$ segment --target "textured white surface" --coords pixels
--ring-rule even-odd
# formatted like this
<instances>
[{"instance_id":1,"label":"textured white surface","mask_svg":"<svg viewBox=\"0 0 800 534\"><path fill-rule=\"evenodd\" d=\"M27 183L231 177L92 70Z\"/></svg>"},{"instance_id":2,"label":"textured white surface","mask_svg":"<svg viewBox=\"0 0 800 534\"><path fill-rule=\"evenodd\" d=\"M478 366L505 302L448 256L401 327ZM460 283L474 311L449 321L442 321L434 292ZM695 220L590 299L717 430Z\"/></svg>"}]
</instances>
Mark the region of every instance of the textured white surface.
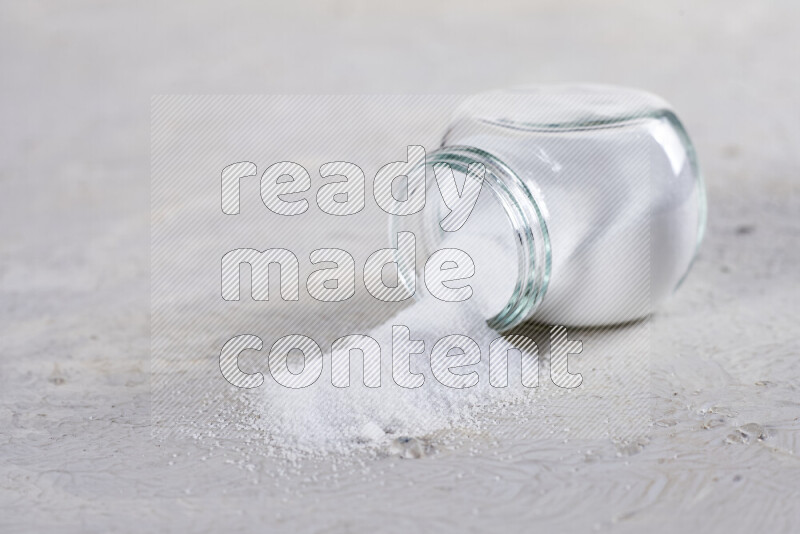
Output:
<instances>
[{"instance_id":1,"label":"textured white surface","mask_svg":"<svg viewBox=\"0 0 800 534\"><path fill-rule=\"evenodd\" d=\"M529 4L406 4L393 8L339 1L314 8L296 3L244 5L198 3L3 2L0 6L1 107L0 172L0 522L3 531L214 530L488 530L504 523L516 530L600 531L796 531L800 522L800 346L798 320L800 245L800 167L798 6L797 2L552 2ZM531 440L500 425L455 448L415 461L358 458L356 465L329 462L286 465L259 455L253 443L159 443L149 439L148 239L149 103L153 93L394 92L470 92L522 83L583 80L637 86L665 96L680 113L696 143L709 188L709 230L700 258L682 290L654 320L651 365L653 427L649 438L638 442Z\"/></svg>"}]
</instances>

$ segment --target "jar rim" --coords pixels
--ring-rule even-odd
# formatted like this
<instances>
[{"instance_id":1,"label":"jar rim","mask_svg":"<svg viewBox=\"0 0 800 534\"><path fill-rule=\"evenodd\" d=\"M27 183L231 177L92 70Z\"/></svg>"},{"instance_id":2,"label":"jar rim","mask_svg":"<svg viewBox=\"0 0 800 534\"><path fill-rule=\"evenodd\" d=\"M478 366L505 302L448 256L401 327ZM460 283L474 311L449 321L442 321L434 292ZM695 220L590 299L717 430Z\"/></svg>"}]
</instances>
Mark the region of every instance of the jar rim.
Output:
<instances>
[{"instance_id":1,"label":"jar rim","mask_svg":"<svg viewBox=\"0 0 800 534\"><path fill-rule=\"evenodd\" d=\"M514 235L517 251L517 278L513 293L502 310L486 321L491 328L501 331L509 329L523 322L542 302L549 284L551 269L551 253L550 240L546 222L546 210L542 200L515 172L496 156L478 148L461 145L449 145L428 154L424 163L426 167L438 164L449 164L454 171L468 175L469 165L480 162L485 167L484 182L502 207ZM409 285L408 281L402 279L402 284ZM390 239L394 232L390 227Z\"/></svg>"}]
</instances>

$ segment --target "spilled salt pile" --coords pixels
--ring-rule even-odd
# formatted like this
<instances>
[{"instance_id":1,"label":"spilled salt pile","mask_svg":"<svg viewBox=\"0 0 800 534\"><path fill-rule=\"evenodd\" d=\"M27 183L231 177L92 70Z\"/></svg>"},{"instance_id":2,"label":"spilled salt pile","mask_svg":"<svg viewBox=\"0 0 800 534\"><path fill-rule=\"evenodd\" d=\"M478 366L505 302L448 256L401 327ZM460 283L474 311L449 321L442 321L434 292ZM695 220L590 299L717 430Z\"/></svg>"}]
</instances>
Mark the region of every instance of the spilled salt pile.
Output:
<instances>
[{"instance_id":1,"label":"spilled salt pile","mask_svg":"<svg viewBox=\"0 0 800 534\"><path fill-rule=\"evenodd\" d=\"M502 336L486 324L485 306L478 302L454 303L442 302L428 296L422 298L382 325L367 332L381 346L380 387L366 387L363 380L363 357L360 351L351 352L349 388L338 388L325 379L308 388L297 390L275 387L262 388L259 411L266 430L281 446L309 450L345 451L358 444L369 443L378 445L400 436L422 436L438 430L455 426L469 428L478 424L473 418L476 409L501 399L508 401L520 398L531 391L521 385L522 358L535 358L504 343L507 364L501 359L500 367L489 369L490 343ZM453 368L453 373L467 383L477 380L477 384L460 389L446 386L437 379L442 369L432 370L431 351L440 339L456 334L466 335L474 341L480 350L480 361L460 371ZM412 388L397 385L393 371L393 328L396 333L399 328L407 331L411 341L424 342L424 351L398 360L401 370L423 375L413 379L425 381L418 387ZM503 388L493 387L489 379L496 383L498 368L509 385ZM333 365L330 352L323 355L323 369L331 369ZM423 347L417 343L415 352ZM456 349L450 355L461 352Z\"/></svg>"},{"instance_id":2,"label":"spilled salt pile","mask_svg":"<svg viewBox=\"0 0 800 534\"><path fill-rule=\"evenodd\" d=\"M517 265L516 246L501 209L489 194L482 194L472 218L460 231L453 233L441 247L457 248L468 253L475 263L475 275L464 282L473 288L472 297L464 302L443 302L426 293L424 282L417 281L417 300L385 323L367 332L357 332L375 339L380 346L380 387L365 387L363 352L351 351L349 387L335 387L331 382L332 358L330 352L323 355L323 377L309 388L295 390L279 387L262 387L257 408L265 431L279 447L312 451L346 451L352 447L368 445L401 447L410 451L421 446L411 439L409 448L396 440L405 437L420 437L445 428L473 428L477 426L476 410L498 401L513 401L531 393L532 389L522 385L524 359L528 385L539 376L534 373L535 353L500 340L495 346L502 355L493 363L491 376L489 362L490 344L503 336L488 326L486 320L502 308L513 290ZM431 353L438 340L453 335L468 336L481 352L450 350L448 356L470 362L469 367L452 369L454 381L471 387L449 387L440 382L442 369L431 369ZM410 337L411 342L396 348L401 357L395 363L414 374L413 381L425 380L418 387L401 387L394 379L403 372L393 373L393 327ZM494 387L489 380L496 384L507 379L507 387Z\"/></svg>"},{"instance_id":3,"label":"spilled salt pile","mask_svg":"<svg viewBox=\"0 0 800 534\"><path fill-rule=\"evenodd\" d=\"M362 359L353 351L350 387L338 389L325 379L307 389L264 388L260 406L261 420L266 422L268 432L276 438L282 446L313 450L342 450L359 443L370 442L379 444L390 438L401 436L421 436L454 425L470 425L471 409L501 397L505 398L521 394L523 389L519 384L504 389L492 388L489 383L488 360L488 344L500 335L488 327L478 306L460 306L458 314L445 308L445 303L426 300L410 306L386 323L368 332L381 345L381 387L367 388L362 381ZM430 351L438 339L454 333L467 333L481 348L481 362L468 370L478 374L478 384L470 388L452 389L438 382L431 371ZM392 379L392 325L402 325L408 328L411 339L424 341L425 353L410 355L410 368L413 373L423 373L424 383L418 388L401 387ZM324 354L323 368L331 369L331 354Z\"/></svg>"}]
</instances>

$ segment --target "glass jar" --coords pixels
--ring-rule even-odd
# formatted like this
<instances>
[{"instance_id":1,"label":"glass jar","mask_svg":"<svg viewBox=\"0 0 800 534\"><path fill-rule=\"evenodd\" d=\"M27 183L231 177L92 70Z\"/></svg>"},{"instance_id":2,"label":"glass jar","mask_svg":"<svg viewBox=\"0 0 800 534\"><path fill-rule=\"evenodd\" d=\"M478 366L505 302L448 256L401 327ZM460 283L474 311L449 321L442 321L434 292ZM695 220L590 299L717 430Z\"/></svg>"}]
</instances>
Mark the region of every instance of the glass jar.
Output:
<instances>
[{"instance_id":1,"label":"glass jar","mask_svg":"<svg viewBox=\"0 0 800 534\"><path fill-rule=\"evenodd\" d=\"M427 201L423 216L414 223L395 218L391 231L393 237L403 224L411 225L416 237L418 257L425 258L441 248L461 248L474 259L476 278L469 281L491 327L502 331L527 320L569 326L600 326L627 322L645 317L679 286L691 266L704 231L706 207L704 186L691 141L674 112L660 97L636 90L605 86L583 85L530 87L481 94L467 99L453 118L439 149L426 155ZM445 163L463 180L471 179L467 172L471 163L481 163L485 169L481 194L466 224L456 232L445 232L439 223L449 211L437 189L435 169ZM425 298L424 284L416 284L418 291L420 298Z\"/></svg>"}]
</instances>

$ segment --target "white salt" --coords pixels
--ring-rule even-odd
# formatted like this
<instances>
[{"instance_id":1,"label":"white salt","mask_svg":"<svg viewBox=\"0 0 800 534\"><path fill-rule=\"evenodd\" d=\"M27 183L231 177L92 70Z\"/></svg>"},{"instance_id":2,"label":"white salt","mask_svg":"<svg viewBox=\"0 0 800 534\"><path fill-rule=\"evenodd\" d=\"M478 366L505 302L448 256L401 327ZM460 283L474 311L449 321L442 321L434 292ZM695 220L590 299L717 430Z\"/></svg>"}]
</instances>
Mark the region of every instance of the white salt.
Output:
<instances>
[{"instance_id":1,"label":"white salt","mask_svg":"<svg viewBox=\"0 0 800 534\"><path fill-rule=\"evenodd\" d=\"M549 286L541 305L529 318L551 324L591 326L608 325L641 318L651 312L653 305L671 293L690 266L695 251L702 212L701 193L679 137L665 119L630 124L630 128L591 129L551 134L498 132L470 119L460 135L458 124L449 130L450 141L486 149L509 165L538 195L547 222L552 258ZM418 300L384 324L366 333L381 346L381 387L368 389L360 379L363 361L351 354L351 386L340 389L323 380L303 391L265 386L260 413L269 433L282 445L313 450L347 450L357 444L384 445L400 437L418 437L456 425L476 426L475 409L495 401L517 399L531 392L520 384L520 358L534 358L533 354L508 353L509 387L495 388L489 384L489 344L501 335L487 326L486 320L498 314L508 302L517 283L518 263L514 233L502 208L485 184L475 209L464 227L434 244L436 249L457 248L469 253L475 264L475 276L463 282L474 288L472 298L462 303L443 302L426 294L423 279L417 281ZM481 348L480 362L462 370L479 374L477 385L459 390L439 384L431 371L430 354L437 340L455 334L470 336ZM407 326L412 340L424 341L424 353L410 355L412 373L422 373L426 381L415 390L398 386L392 378L392 326ZM330 353L324 357L323 369L331 370Z\"/></svg>"},{"instance_id":2,"label":"white salt","mask_svg":"<svg viewBox=\"0 0 800 534\"><path fill-rule=\"evenodd\" d=\"M471 217L461 229L448 235L438 248L458 248L468 253L475 263L475 275L458 285L469 284L473 289L473 296L465 302L443 302L429 295L422 279L418 279L416 301L387 322L367 332L347 332L367 335L378 341L381 348L381 386L370 389L363 384L363 359L359 350L351 352L349 388L336 388L330 381L331 353L324 354L323 374L316 383L305 389L291 390L270 382L261 388L259 412L266 431L280 447L317 452L331 451L346 452L356 446L399 447L393 440L425 436L439 430L455 426L468 428L476 426L475 409L498 400L514 400L531 392L520 383L520 357L531 357L512 350L508 354L509 385L502 389L489 385L489 344L502 335L487 325L486 320L501 310L511 295L516 282L517 254L513 234L502 208L486 187L481 194ZM460 372L478 372L478 384L470 388L454 389L439 383L431 371L430 352L439 339L454 334L469 336L481 349L481 362ZM392 375L392 325L408 326L411 339L424 341L424 353L410 355L411 372L424 374L423 386L413 389L396 385Z\"/></svg>"},{"instance_id":3,"label":"white salt","mask_svg":"<svg viewBox=\"0 0 800 534\"><path fill-rule=\"evenodd\" d=\"M362 361L355 350L351 358L351 382L348 388L335 388L326 378L327 372L311 387L299 390L293 390L267 383L262 389L260 420L267 425L266 429L280 446L313 451L345 451L361 443L378 445L400 436L421 436L455 425L473 425L471 418L473 409L499 398L513 398L523 394L525 388L511 379L508 388L499 389L489 386L488 359L489 343L500 335L487 326L482 309L474 304L454 305L426 298L405 309L388 322L368 332L381 346L381 384L379 388L367 388L362 381ZM476 341L482 350L481 363L467 368L478 373L479 381L476 386L465 389L452 389L437 382L430 369L430 352L437 340L449 334L464 334ZM407 325L412 339L425 341L425 353L411 355L411 372L423 373L425 381L421 387L412 389L397 386L392 377L392 325ZM509 357L509 369L519 368L512 351ZM327 370L331 368L330 354L325 354L323 368Z\"/></svg>"}]
</instances>

